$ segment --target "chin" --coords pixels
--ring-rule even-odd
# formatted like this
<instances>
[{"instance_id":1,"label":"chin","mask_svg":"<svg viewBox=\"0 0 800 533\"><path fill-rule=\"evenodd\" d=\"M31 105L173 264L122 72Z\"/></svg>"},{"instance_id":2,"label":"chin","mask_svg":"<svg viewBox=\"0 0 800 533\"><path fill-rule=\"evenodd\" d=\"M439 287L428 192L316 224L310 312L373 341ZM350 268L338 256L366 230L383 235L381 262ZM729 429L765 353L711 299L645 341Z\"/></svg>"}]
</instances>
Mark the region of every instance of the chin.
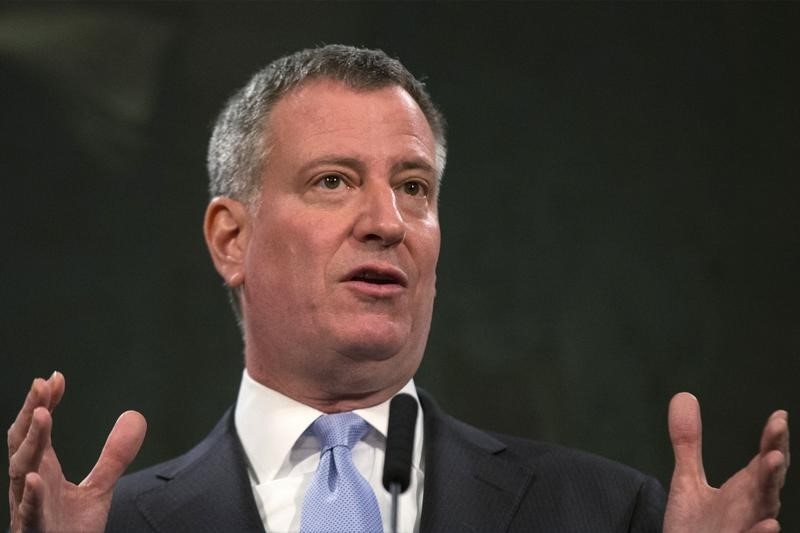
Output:
<instances>
[{"instance_id":1,"label":"chin","mask_svg":"<svg viewBox=\"0 0 800 533\"><path fill-rule=\"evenodd\" d=\"M379 361L389 359L407 347L409 341L410 328L399 325L384 319L380 321L365 320L354 329L342 332L338 335L342 348L341 352L353 357L361 359L369 359Z\"/></svg>"},{"instance_id":2,"label":"chin","mask_svg":"<svg viewBox=\"0 0 800 533\"><path fill-rule=\"evenodd\" d=\"M353 359L365 360L382 361L390 359L395 355L401 351L404 346L403 342L396 342L391 339L381 338L363 338L356 340L349 340L343 344L344 348L340 351Z\"/></svg>"}]
</instances>

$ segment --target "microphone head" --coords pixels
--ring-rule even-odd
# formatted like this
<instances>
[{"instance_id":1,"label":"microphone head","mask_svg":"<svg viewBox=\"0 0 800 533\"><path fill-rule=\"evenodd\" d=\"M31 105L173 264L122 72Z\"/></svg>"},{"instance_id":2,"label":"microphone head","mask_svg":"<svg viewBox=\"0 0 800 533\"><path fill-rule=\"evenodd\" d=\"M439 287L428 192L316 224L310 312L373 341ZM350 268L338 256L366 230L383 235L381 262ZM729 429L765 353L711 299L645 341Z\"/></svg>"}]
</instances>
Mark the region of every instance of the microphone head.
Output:
<instances>
[{"instance_id":1,"label":"microphone head","mask_svg":"<svg viewBox=\"0 0 800 533\"><path fill-rule=\"evenodd\" d=\"M397 395L391 400L386 445L383 476L383 486L389 491L392 484L399 484L401 494L408 488L410 481L410 473L417 414L418 409L416 400L410 395L404 393Z\"/></svg>"}]
</instances>

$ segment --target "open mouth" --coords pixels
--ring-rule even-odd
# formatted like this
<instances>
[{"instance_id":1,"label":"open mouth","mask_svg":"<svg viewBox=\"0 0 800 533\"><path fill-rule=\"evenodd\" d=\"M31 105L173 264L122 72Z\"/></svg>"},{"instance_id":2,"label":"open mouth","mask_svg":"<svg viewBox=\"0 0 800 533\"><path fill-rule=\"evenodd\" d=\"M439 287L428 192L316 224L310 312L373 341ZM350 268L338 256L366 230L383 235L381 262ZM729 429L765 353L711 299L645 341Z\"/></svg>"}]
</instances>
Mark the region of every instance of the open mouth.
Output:
<instances>
[{"instance_id":1,"label":"open mouth","mask_svg":"<svg viewBox=\"0 0 800 533\"><path fill-rule=\"evenodd\" d=\"M348 276L348 281L356 281L379 285L388 285L393 284L405 287L407 284L407 279L404 273L398 269L390 268L368 267L362 267L357 269Z\"/></svg>"}]
</instances>

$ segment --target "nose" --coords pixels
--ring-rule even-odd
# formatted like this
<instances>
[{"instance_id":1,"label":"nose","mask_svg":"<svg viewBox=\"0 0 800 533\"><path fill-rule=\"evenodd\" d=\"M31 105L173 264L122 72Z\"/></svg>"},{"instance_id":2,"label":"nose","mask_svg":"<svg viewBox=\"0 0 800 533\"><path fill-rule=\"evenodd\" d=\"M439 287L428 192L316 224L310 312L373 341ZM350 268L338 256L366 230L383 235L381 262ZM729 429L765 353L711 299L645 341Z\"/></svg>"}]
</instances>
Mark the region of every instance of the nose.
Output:
<instances>
[{"instance_id":1,"label":"nose","mask_svg":"<svg viewBox=\"0 0 800 533\"><path fill-rule=\"evenodd\" d=\"M394 189L389 185L382 185L373 184L373 186L364 188L359 208L359 212L353 230L354 235L357 240L367 243L376 243L384 247L389 247L399 244L404 240L406 232L406 225L402 215L397 205L397 200Z\"/></svg>"}]
</instances>

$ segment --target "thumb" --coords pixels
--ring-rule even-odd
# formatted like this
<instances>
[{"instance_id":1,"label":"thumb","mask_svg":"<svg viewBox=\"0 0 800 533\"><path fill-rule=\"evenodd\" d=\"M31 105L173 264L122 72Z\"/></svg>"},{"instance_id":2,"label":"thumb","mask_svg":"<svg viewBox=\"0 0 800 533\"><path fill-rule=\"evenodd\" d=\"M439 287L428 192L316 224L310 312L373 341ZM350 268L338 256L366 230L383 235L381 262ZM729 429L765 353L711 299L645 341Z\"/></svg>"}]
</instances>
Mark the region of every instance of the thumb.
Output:
<instances>
[{"instance_id":1,"label":"thumb","mask_svg":"<svg viewBox=\"0 0 800 533\"><path fill-rule=\"evenodd\" d=\"M110 491L116 482L136 456L144 439L147 425L143 416L135 411L126 411L118 418L107 439L96 464L80 485L85 486L92 486L102 491Z\"/></svg>"},{"instance_id":2,"label":"thumb","mask_svg":"<svg viewBox=\"0 0 800 533\"><path fill-rule=\"evenodd\" d=\"M699 404L697 398L689 393L683 392L675 395L669 403L668 420L669 433L675 459L675 467L673 475L673 481L679 478L689 478L701 483L706 483L706 479L702 459L702 427Z\"/></svg>"}]
</instances>

